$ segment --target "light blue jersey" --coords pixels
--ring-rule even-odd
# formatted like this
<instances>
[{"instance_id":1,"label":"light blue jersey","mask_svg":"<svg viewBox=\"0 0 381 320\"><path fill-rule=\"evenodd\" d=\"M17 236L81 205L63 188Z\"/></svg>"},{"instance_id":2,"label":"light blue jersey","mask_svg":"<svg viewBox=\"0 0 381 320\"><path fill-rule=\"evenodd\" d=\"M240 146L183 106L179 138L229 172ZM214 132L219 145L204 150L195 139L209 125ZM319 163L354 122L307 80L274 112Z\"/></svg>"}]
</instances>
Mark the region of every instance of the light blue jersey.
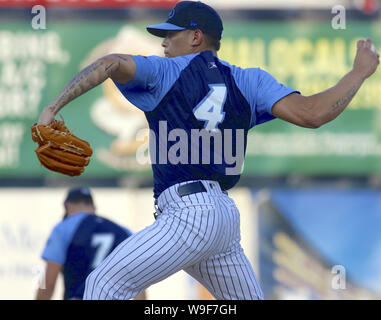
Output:
<instances>
[{"instance_id":1,"label":"light blue jersey","mask_svg":"<svg viewBox=\"0 0 381 320\"><path fill-rule=\"evenodd\" d=\"M275 118L272 114L272 109L275 103L284 97L296 91L279 83L268 73L258 68L243 69L216 58L209 50L201 53L172 58L133 56L137 66L136 76L126 84L115 83L123 95L132 103L144 112L154 137L159 137L157 143L151 143L151 156L154 179L154 193L155 199L167 188L177 183L192 180L217 180L223 190L229 190L239 181L241 170L232 170L237 163L231 163L226 145L234 152L242 150L242 161L246 149L247 133L250 128ZM203 147L202 142L197 144L192 139L192 132L203 129L212 132L217 129L221 134L221 147L211 138L210 147ZM174 161L170 161L170 154L177 145L182 132L184 130L182 145L186 145L188 155L173 156ZM205 161L205 152L217 156L209 161ZM238 134L242 129L242 135Z\"/></svg>"}]
</instances>

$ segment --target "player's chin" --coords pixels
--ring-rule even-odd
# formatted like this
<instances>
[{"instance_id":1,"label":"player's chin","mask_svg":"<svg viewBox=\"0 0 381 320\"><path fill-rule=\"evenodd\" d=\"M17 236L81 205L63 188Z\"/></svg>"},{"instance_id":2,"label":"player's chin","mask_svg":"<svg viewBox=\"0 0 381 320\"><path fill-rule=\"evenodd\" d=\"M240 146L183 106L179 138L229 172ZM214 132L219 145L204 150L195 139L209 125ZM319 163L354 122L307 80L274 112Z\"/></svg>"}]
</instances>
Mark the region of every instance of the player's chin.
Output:
<instances>
[{"instance_id":1,"label":"player's chin","mask_svg":"<svg viewBox=\"0 0 381 320\"><path fill-rule=\"evenodd\" d=\"M170 50L166 51L165 49L164 53L165 57L170 58L172 58L177 57L182 55L182 54L176 51L172 51Z\"/></svg>"}]
</instances>

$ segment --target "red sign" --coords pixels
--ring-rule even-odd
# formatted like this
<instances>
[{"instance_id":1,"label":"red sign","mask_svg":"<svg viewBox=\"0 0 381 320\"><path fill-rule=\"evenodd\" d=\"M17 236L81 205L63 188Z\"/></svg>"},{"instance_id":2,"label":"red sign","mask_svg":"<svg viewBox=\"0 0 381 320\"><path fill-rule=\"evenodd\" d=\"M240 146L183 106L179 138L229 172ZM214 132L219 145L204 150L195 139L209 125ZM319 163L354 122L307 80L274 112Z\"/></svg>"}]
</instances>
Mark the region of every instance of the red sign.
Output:
<instances>
[{"instance_id":1,"label":"red sign","mask_svg":"<svg viewBox=\"0 0 381 320\"><path fill-rule=\"evenodd\" d=\"M89 8L112 8L135 7L144 7L167 8L172 8L179 0L0 0L0 8L30 8L36 5L41 5L45 7Z\"/></svg>"}]
</instances>

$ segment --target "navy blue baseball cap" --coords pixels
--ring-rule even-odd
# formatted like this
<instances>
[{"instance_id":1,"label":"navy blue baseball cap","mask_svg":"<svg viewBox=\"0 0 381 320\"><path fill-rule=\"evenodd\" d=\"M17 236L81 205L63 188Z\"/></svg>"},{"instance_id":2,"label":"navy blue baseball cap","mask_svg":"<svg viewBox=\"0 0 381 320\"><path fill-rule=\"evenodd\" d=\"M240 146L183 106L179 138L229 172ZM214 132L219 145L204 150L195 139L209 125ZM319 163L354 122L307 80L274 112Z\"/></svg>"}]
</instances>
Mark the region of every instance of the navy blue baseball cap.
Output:
<instances>
[{"instance_id":1,"label":"navy blue baseball cap","mask_svg":"<svg viewBox=\"0 0 381 320\"><path fill-rule=\"evenodd\" d=\"M83 201L89 203L93 203L93 201L91 193L89 188L85 187L80 187L78 188L73 188L69 190L66 198L64 202L64 203L71 202L77 203Z\"/></svg>"},{"instance_id":2,"label":"navy blue baseball cap","mask_svg":"<svg viewBox=\"0 0 381 320\"><path fill-rule=\"evenodd\" d=\"M216 11L209 6L199 1L180 1L170 12L167 21L164 23L148 26L147 31L156 36L165 38L168 31L194 30L199 29L205 33L210 35L214 38L220 40L222 36L223 28L222 20Z\"/></svg>"}]
</instances>

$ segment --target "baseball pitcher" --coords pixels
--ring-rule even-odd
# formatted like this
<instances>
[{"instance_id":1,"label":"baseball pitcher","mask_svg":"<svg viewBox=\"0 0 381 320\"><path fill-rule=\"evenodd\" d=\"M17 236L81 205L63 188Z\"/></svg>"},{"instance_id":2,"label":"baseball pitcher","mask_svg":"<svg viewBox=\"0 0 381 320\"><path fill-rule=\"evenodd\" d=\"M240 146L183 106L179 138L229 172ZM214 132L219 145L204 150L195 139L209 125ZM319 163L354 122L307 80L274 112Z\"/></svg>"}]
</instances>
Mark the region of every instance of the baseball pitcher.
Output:
<instances>
[{"instance_id":1,"label":"baseball pitcher","mask_svg":"<svg viewBox=\"0 0 381 320\"><path fill-rule=\"evenodd\" d=\"M317 128L334 119L345 109L364 81L374 73L379 63L379 55L371 49L372 40L360 40L357 44L357 51L352 70L333 87L311 96L303 96L297 91L278 82L268 73L258 68L242 69L218 58L218 52L223 29L221 18L215 10L201 2L182 1L175 6L164 23L147 27L149 33L162 38L165 57L113 54L102 57L76 75L52 103L47 106L40 116L36 126L50 126L60 109L77 97L98 85L108 78L112 79L119 90L128 100L144 112L150 128L150 152L154 181L154 194L156 209L156 218L153 224L133 235L119 245L87 278L84 299L129 299L137 295L151 285L160 281L182 269L200 282L218 299L263 299L263 295L253 270L240 244L240 218L236 205L226 192L238 182L242 170L248 131L255 126L276 118L307 128Z\"/></svg>"}]
</instances>

